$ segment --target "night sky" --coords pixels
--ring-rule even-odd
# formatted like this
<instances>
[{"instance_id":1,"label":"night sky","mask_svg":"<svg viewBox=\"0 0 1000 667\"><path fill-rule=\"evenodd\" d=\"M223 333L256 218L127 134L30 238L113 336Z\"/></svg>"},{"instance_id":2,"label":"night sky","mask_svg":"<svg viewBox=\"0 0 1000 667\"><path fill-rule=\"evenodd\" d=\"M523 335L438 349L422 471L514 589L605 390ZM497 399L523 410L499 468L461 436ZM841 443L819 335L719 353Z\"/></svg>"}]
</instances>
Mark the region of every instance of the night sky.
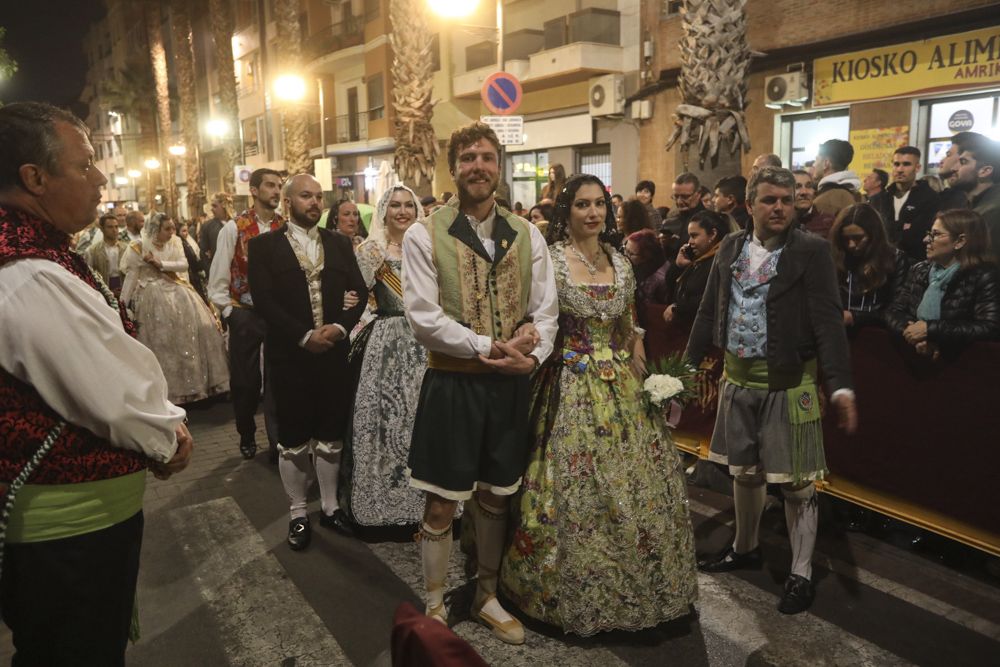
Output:
<instances>
[{"instance_id":1,"label":"night sky","mask_svg":"<svg viewBox=\"0 0 1000 667\"><path fill-rule=\"evenodd\" d=\"M81 112L74 107L85 81L87 66L83 45L83 40L90 23L104 15L103 3L99 0L0 0L0 26L6 27L6 36L0 44L17 62L18 70L12 79L0 80L0 100L7 102L26 100L46 101Z\"/></svg>"}]
</instances>

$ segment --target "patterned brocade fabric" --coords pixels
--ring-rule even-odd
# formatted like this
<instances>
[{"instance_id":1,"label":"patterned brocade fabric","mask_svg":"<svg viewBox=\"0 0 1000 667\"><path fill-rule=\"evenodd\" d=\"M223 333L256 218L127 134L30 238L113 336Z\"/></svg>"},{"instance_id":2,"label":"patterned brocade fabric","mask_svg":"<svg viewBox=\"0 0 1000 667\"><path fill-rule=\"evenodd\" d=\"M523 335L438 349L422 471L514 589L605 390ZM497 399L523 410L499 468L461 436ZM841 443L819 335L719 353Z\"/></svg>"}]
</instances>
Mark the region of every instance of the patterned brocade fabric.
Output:
<instances>
[{"instance_id":1,"label":"patterned brocade fabric","mask_svg":"<svg viewBox=\"0 0 1000 667\"><path fill-rule=\"evenodd\" d=\"M32 484L64 484L109 479L137 472L145 468L145 459L139 453L114 447L85 428L69 423L29 480ZM14 478L50 431L62 419L45 402L34 387L24 383L5 371L0 371L0 480L8 481ZM60 265L91 288L100 291L97 281L82 257L69 249L69 237L42 221L18 210L0 208L0 264L24 258L46 259ZM118 312L124 330L134 337L136 329L119 304Z\"/></svg>"},{"instance_id":2,"label":"patterned brocade fabric","mask_svg":"<svg viewBox=\"0 0 1000 667\"><path fill-rule=\"evenodd\" d=\"M359 249L358 260L364 279L375 299L375 309L378 315L355 339L351 352L351 368L360 368L353 415L346 444L344 459L348 483L341 488L342 504L356 522L367 527L418 523L423 516L424 504L423 492L410 486L406 470L412 432L421 385L427 364L427 351L417 342L403 315L404 310L401 295L393 288L401 280L401 261L384 258L384 253L370 242Z\"/></svg>"},{"instance_id":3,"label":"patterned brocade fabric","mask_svg":"<svg viewBox=\"0 0 1000 667\"><path fill-rule=\"evenodd\" d=\"M697 596L693 540L685 482L679 470L679 457L668 435L660 432L650 416L640 380L631 368L629 351L625 349L633 330L634 279L628 261L614 253L615 283L611 285L572 284L562 246L551 247L560 305L560 327L563 338L562 357L548 363L562 368L558 374L541 371L532 388L533 446L521 491L514 505L517 509L513 539L502 564L501 585L506 595L530 616L582 636L614 629L637 630L685 615Z\"/></svg>"}]
</instances>

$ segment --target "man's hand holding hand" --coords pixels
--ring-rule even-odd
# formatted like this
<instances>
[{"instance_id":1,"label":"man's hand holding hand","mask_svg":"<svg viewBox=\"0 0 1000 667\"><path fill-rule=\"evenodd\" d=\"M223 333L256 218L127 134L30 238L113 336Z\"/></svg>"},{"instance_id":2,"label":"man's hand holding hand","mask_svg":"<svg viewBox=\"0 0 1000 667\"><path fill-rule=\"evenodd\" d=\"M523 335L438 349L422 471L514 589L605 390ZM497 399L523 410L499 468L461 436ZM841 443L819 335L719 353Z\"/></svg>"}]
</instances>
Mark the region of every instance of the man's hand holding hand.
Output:
<instances>
[{"instance_id":1,"label":"man's hand holding hand","mask_svg":"<svg viewBox=\"0 0 1000 667\"><path fill-rule=\"evenodd\" d=\"M334 343L330 341L324 333L324 329L330 325L323 325L325 326L312 331L308 339L304 345L304 348L311 353L318 354L332 349Z\"/></svg>"},{"instance_id":2,"label":"man's hand holding hand","mask_svg":"<svg viewBox=\"0 0 1000 667\"><path fill-rule=\"evenodd\" d=\"M527 335L531 337L532 345L533 350L540 342L540 336L534 324L530 322L527 322L519 327L514 333L514 339Z\"/></svg>"},{"instance_id":3,"label":"man's hand holding hand","mask_svg":"<svg viewBox=\"0 0 1000 667\"><path fill-rule=\"evenodd\" d=\"M510 342L506 343L494 341L493 347L505 356L496 360L492 355L492 348L490 357L480 356L480 360L485 364L501 374L516 375L525 375L531 373L536 367L537 363L534 357L525 355Z\"/></svg>"}]
</instances>

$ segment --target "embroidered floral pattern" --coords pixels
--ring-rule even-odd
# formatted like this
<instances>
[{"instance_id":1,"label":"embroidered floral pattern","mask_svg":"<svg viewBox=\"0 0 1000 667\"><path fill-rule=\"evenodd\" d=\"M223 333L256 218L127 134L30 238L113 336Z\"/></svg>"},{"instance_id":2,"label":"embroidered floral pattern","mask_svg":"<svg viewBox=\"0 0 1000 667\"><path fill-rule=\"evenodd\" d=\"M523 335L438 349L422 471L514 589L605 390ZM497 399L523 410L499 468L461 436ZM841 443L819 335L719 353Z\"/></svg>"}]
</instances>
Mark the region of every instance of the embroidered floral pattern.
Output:
<instances>
[{"instance_id":1,"label":"embroidered floral pattern","mask_svg":"<svg viewBox=\"0 0 1000 667\"><path fill-rule=\"evenodd\" d=\"M506 595L529 615L582 636L613 629L639 630L685 614L697 595L692 531L684 479L680 473L678 455L667 434L660 434L649 415L640 380L631 369L626 348L634 332L634 279L628 262L616 252L611 256L616 275L614 285L579 285L571 282L563 248L555 245L551 251L560 305L560 326L564 341L562 356L551 362L565 364L556 392L539 381L532 388L532 414L546 415L555 407L555 419L547 440L544 418L533 422L534 443L516 508L513 539L502 564L501 585ZM547 401L558 394L557 407Z\"/></svg>"},{"instance_id":2,"label":"embroidered floral pattern","mask_svg":"<svg viewBox=\"0 0 1000 667\"><path fill-rule=\"evenodd\" d=\"M84 428L68 423L54 446L42 461L28 483L49 484L74 483L113 478L145 469L145 459L139 453L112 447L107 442ZM0 430L4 435L3 447L0 451L0 480L12 480L60 418L44 401L34 388L0 369ZM69 249L69 236L35 218L16 210L0 207L0 264L22 258L42 258L58 264L107 298L111 293L105 291L82 257ZM112 296L108 303L117 309L125 331L134 337L135 327L125 314L124 307L116 302Z\"/></svg>"}]
</instances>

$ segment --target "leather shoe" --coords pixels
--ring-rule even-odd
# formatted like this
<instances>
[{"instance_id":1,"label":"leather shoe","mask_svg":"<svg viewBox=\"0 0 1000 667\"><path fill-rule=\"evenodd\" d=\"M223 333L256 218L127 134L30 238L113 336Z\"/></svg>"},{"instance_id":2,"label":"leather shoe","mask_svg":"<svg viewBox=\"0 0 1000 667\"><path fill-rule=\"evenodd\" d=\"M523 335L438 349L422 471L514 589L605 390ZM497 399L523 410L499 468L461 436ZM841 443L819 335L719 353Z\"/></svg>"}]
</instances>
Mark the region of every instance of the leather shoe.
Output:
<instances>
[{"instance_id":1,"label":"leather shoe","mask_svg":"<svg viewBox=\"0 0 1000 667\"><path fill-rule=\"evenodd\" d=\"M332 529L341 534L348 537L356 537L356 530L344 511L338 508L331 515L327 515L321 511L320 516L320 525L325 528Z\"/></svg>"},{"instance_id":2,"label":"leather shoe","mask_svg":"<svg viewBox=\"0 0 1000 667\"><path fill-rule=\"evenodd\" d=\"M810 607L814 599L815 593L814 587L811 581L798 575L791 574L786 581L784 587L784 592L777 608L782 614L796 614L806 610Z\"/></svg>"},{"instance_id":3,"label":"leather shoe","mask_svg":"<svg viewBox=\"0 0 1000 667\"><path fill-rule=\"evenodd\" d=\"M737 554L730 545L722 553L715 556L698 562L696 567L702 572L713 573L726 572L741 569L760 569L763 562L762 552L759 546L754 550L741 554Z\"/></svg>"},{"instance_id":4,"label":"leather shoe","mask_svg":"<svg viewBox=\"0 0 1000 667\"><path fill-rule=\"evenodd\" d=\"M290 521L287 541L291 549L296 551L305 549L309 545L311 538L311 530L308 518L298 518Z\"/></svg>"},{"instance_id":5,"label":"leather shoe","mask_svg":"<svg viewBox=\"0 0 1000 667\"><path fill-rule=\"evenodd\" d=\"M257 447L254 438L249 438L247 439L241 439L239 447L240 452L243 458L247 460L253 459L257 451Z\"/></svg>"}]
</instances>

